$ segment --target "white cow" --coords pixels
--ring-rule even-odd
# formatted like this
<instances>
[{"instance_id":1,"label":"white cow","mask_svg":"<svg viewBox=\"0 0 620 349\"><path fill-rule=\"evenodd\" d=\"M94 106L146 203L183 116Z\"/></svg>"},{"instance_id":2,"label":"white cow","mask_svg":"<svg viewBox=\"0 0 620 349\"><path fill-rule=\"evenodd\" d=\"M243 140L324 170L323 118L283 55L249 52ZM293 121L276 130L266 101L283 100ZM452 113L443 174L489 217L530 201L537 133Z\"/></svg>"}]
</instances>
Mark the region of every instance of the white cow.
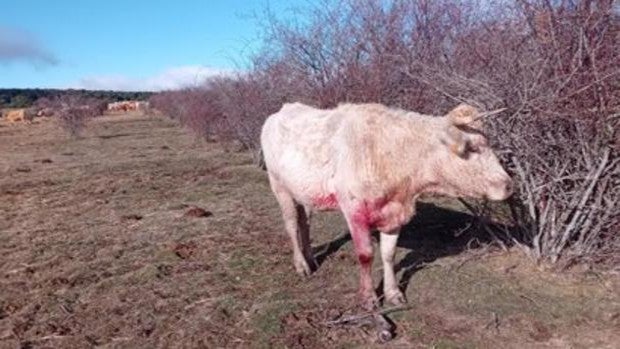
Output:
<instances>
[{"instance_id":1,"label":"white cow","mask_svg":"<svg viewBox=\"0 0 620 349\"><path fill-rule=\"evenodd\" d=\"M396 282L393 267L394 254L400 227L409 221L415 213L415 201L423 192L499 200L506 199L511 193L511 180L488 145L481 128L478 110L463 103L443 117L436 117L374 104L345 104L329 110L318 109L298 103L284 105L281 110L267 118L262 130L261 143L271 187L281 207L286 230L292 242L294 266L299 274L308 275L317 267L309 242L309 219L313 210L341 210L347 222L360 265L360 294L363 306L370 310L377 304L371 278L373 251L370 232L375 229L380 232L380 248L384 271L384 295L389 302L400 305L405 299Z\"/></svg>"}]
</instances>

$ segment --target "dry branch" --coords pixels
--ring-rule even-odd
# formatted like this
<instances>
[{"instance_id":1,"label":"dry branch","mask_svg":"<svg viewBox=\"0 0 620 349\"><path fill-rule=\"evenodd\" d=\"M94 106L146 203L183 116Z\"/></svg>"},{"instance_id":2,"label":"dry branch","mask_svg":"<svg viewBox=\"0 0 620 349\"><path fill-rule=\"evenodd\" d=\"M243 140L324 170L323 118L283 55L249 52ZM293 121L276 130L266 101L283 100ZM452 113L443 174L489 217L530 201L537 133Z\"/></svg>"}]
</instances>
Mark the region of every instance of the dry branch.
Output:
<instances>
[{"instance_id":1,"label":"dry branch","mask_svg":"<svg viewBox=\"0 0 620 349\"><path fill-rule=\"evenodd\" d=\"M384 316L393 313L408 310L412 308L412 306L397 306L376 311L363 313L355 315L343 316L338 319L324 322L325 325L330 326L334 326L347 324L358 325L367 325L369 320L377 316Z\"/></svg>"}]
</instances>

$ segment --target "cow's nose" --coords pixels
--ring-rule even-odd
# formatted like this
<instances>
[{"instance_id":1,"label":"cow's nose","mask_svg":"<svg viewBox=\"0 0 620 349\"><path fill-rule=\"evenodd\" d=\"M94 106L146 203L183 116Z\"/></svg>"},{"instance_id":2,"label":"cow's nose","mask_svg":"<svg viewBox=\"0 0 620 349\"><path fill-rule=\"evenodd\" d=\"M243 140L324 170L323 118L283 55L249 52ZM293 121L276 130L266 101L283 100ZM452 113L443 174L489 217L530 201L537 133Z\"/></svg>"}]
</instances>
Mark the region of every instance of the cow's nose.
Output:
<instances>
[{"instance_id":1,"label":"cow's nose","mask_svg":"<svg viewBox=\"0 0 620 349\"><path fill-rule=\"evenodd\" d=\"M493 184L496 188L501 190L505 192L506 196L510 196L513 192L513 186L514 188L513 180L508 176L502 176L494 181Z\"/></svg>"},{"instance_id":2,"label":"cow's nose","mask_svg":"<svg viewBox=\"0 0 620 349\"><path fill-rule=\"evenodd\" d=\"M511 179L506 177L504 177L490 182L490 194L489 198L492 200L504 200L508 198L513 192L513 183Z\"/></svg>"},{"instance_id":3,"label":"cow's nose","mask_svg":"<svg viewBox=\"0 0 620 349\"><path fill-rule=\"evenodd\" d=\"M505 179L505 186L506 196L508 197L512 195L514 191L514 184L512 180L511 179L507 179L506 181Z\"/></svg>"}]
</instances>

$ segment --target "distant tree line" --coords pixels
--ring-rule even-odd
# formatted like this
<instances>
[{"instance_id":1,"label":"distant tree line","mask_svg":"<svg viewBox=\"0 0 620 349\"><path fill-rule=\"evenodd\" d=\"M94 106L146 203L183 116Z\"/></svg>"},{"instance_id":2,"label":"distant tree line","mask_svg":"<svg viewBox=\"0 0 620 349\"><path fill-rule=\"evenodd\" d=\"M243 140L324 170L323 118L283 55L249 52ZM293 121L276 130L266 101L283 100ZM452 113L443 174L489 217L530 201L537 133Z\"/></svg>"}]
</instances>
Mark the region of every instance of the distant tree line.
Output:
<instances>
[{"instance_id":1,"label":"distant tree line","mask_svg":"<svg viewBox=\"0 0 620 349\"><path fill-rule=\"evenodd\" d=\"M113 91L90 90L78 89L21 89L11 88L9 89L0 89L0 108L24 108L31 107L39 98L55 98L68 93L86 98L91 98L110 101L110 102L128 100L146 100L150 98L153 92L135 92Z\"/></svg>"}]
</instances>

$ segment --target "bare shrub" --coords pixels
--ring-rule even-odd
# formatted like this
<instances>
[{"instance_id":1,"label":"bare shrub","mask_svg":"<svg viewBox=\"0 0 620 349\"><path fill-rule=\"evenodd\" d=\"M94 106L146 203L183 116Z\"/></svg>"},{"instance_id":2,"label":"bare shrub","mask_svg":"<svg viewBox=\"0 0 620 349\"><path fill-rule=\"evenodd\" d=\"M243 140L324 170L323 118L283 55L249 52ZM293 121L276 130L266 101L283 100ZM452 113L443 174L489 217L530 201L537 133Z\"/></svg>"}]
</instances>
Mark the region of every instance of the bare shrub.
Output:
<instances>
[{"instance_id":1,"label":"bare shrub","mask_svg":"<svg viewBox=\"0 0 620 349\"><path fill-rule=\"evenodd\" d=\"M613 144L614 131L618 128L618 121L599 120L595 125L583 120L559 119L541 121L531 116L523 116L514 124L521 129L519 135L510 137L511 146L520 151L510 155L509 162L513 167L513 171L519 180L519 199L513 207L514 220L531 236L531 253L537 259L545 259L555 263L563 257L564 266L580 260L596 262L606 259L613 264L618 262L618 255L608 254L608 248L617 248L620 237L616 234L620 217L620 158L618 154L618 143Z\"/></svg>"},{"instance_id":2,"label":"bare shrub","mask_svg":"<svg viewBox=\"0 0 620 349\"><path fill-rule=\"evenodd\" d=\"M274 86L273 76L263 76L259 72L235 79L221 79L213 82L213 86L218 93L218 104L223 114L225 123L229 138L239 141L244 148L251 151L256 163L260 164L262 160L260 150L260 131L266 117L280 109L285 99Z\"/></svg>"},{"instance_id":3,"label":"bare shrub","mask_svg":"<svg viewBox=\"0 0 620 349\"><path fill-rule=\"evenodd\" d=\"M521 1L516 5L495 9L494 20L475 24L464 29L453 45L451 58L438 63L421 60L409 61L407 75L439 93L444 101L464 101L488 108L507 107L507 112L495 119L490 130L497 146L505 149L505 161L518 180L519 190L512 206L513 220L529 244L526 248L534 258L566 266L578 261L593 262L606 261L618 267L618 237L616 233L620 218L618 185L620 174L618 151L618 114L620 110L618 96L618 53L614 43L619 28L618 17L605 3L578 2L574 7L566 2L553 6L547 2Z\"/></svg>"},{"instance_id":4,"label":"bare shrub","mask_svg":"<svg viewBox=\"0 0 620 349\"><path fill-rule=\"evenodd\" d=\"M266 117L278 110L286 99L274 91L274 87L277 83L274 76L256 73L234 78L214 78L201 87L184 89L179 91L167 91L151 96L150 105L177 120L197 135L209 139L216 139L222 141L236 141L240 143L243 149L251 151L257 164L261 162L259 138L260 129Z\"/></svg>"},{"instance_id":5,"label":"bare shrub","mask_svg":"<svg viewBox=\"0 0 620 349\"><path fill-rule=\"evenodd\" d=\"M67 132L71 137L78 138L91 118L102 115L107 107L107 101L88 97L76 94L64 94L51 99L43 98L36 102L35 108L42 110L49 110L56 119L61 128Z\"/></svg>"},{"instance_id":6,"label":"bare shrub","mask_svg":"<svg viewBox=\"0 0 620 349\"><path fill-rule=\"evenodd\" d=\"M187 88L176 91L165 91L152 96L149 101L149 106L178 121L198 136L210 140L217 138L223 140L228 139L228 129L218 102L218 92L210 87L199 87Z\"/></svg>"}]
</instances>

